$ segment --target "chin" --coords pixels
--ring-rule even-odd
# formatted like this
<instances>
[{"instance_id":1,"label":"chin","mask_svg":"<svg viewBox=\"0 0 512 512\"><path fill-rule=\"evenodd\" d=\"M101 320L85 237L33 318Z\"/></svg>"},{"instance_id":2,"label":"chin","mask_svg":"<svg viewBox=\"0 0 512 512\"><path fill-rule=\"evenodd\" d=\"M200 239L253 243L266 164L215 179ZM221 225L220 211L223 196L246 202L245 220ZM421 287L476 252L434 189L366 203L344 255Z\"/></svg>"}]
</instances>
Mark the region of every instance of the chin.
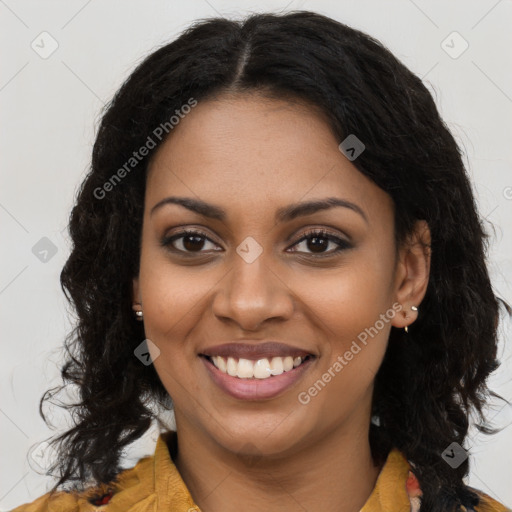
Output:
<instances>
[{"instance_id":1,"label":"chin","mask_svg":"<svg viewBox=\"0 0 512 512\"><path fill-rule=\"evenodd\" d=\"M210 433L216 442L225 449L237 454L248 456L278 456L287 452L294 451L294 447L298 445L303 438L308 437L306 433L299 432L299 426L295 429L290 424L279 426L280 421L273 421L265 428L265 423L257 425L254 421L241 422L237 421L235 429L226 428L221 431Z\"/></svg>"}]
</instances>

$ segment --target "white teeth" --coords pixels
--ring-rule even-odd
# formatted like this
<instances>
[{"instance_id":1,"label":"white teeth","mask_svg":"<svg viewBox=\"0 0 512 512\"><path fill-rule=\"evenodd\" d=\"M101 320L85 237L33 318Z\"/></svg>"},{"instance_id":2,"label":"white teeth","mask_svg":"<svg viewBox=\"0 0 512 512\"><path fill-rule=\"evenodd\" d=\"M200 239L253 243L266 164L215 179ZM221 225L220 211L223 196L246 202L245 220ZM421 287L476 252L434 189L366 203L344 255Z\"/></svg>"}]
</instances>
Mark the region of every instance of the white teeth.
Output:
<instances>
[{"instance_id":1,"label":"white teeth","mask_svg":"<svg viewBox=\"0 0 512 512\"><path fill-rule=\"evenodd\" d=\"M268 358L260 359L256 361L242 358L238 360L232 357L225 358L221 356L212 356L211 360L216 367L222 372L234 377L246 379L251 378L264 379L279 375L285 372L289 371L298 366L305 360L301 357L294 358L290 356L282 357L273 357L270 362Z\"/></svg>"},{"instance_id":2,"label":"white teeth","mask_svg":"<svg viewBox=\"0 0 512 512\"><path fill-rule=\"evenodd\" d=\"M271 376L271 371L270 364L268 360L269 359L260 359L255 362L253 366L254 370L254 377L260 379L264 379Z\"/></svg>"},{"instance_id":3,"label":"white teeth","mask_svg":"<svg viewBox=\"0 0 512 512\"><path fill-rule=\"evenodd\" d=\"M270 370L272 375L279 375L283 373L284 371L283 362L283 358L279 357L273 357L270 363Z\"/></svg>"},{"instance_id":4,"label":"white teeth","mask_svg":"<svg viewBox=\"0 0 512 512\"><path fill-rule=\"evenodd\" d=\"M252 378L254 375L254 365L251 360L241 358L238 362L237 374L237 377L242 378Z\"/></svg>"},{"instance_id":5,"label":"white teeth","mask_svg":"<svg viewBox=\"0 0 512 512\"><path fill-rule=\"evenodd\" d=\"M283 365L284 371L290 371L293 367L293 358L290 356L286 356L283 361Z\"/></svg>"},{"instance_id":6,"label":"white teeth","mask_svg":"<svg viewBox=\"0 0 512 512\"><path fill-rule=\"evenodd\" d=\"M226 362L223 357L217 356L212 358L214 361L215 366L220 369L223 373L227 373L227 366Z\"/></svg>"},{"instance_id":7,"label":"white teeth","mask_svg":"<svg viewBox=\"0 0 512 512\"><path fill-rule=\"evenodd\" d=\"M230 357L227 360L227 367L226 371L228 375L233 376L237 376L237 374L238 364L234 358ZM221 367L219 369L222 371ZM215 365L215 361L213 361L214 363Z\"/></svg>"}]
</instances>

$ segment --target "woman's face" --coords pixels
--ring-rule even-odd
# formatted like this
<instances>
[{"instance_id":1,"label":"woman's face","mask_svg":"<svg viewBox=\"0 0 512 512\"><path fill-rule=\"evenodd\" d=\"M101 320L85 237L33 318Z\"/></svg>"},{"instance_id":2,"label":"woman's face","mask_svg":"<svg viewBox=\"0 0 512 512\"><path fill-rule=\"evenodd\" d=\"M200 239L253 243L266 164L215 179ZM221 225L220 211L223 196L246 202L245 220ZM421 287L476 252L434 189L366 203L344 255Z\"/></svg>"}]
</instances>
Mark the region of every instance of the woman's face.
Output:
<instances>
[{"instance_id":1,"label":"woman's face","mask_svg":"<svg viewBox=\"0 0 512 512\"><path fill-rule=\"evenodd\" d=\"M291 453L334 433L364 432L368 428L373 380L384 356L391 325L404 326L400 303L410 286L403 283L407 272L394 245L393 203L389 196L357 170L338 148L339 142L319 115L301 105L254 96L226 96L214 101L202 101L182 119L156 153L149 166L144 211L140 273L134 284L134 301L142 304L146 337L161 351L154 361L156 371L174 402L177 426L199 433L204 439L233 452L255 452L266 455ZM327 208L299 208L309 202L322 202L335 199L341 203ZM297 364L300 353L305 361L290 370L290 356ZM188 206L165 200L172 197L188 201ZM326 232L303 239L310 231ZM183 230L195 233L178 237ZM205 355L215 358L218 368Z\"/></svg>"}]
</instances>

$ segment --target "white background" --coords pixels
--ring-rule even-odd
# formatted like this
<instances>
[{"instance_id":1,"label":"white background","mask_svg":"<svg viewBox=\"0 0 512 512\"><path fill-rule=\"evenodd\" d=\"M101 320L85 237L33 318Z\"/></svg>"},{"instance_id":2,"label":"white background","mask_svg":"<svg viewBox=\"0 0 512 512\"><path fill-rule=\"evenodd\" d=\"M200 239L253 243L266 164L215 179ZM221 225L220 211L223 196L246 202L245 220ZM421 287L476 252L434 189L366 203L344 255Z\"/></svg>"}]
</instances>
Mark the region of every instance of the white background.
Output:
<instances>
[{"instance_id":1,"label":"white background","mask_svg":"<svg viewBox=\"0 0 512 512\"><path fill-rule=\"evenodd\" d=\"M44 390L59 383L57 366L64 337L73 321L60 288L59 274L68 254L66 223L76 189L88 167L96 127L102 107L143 57L160 45L175 38L193 19L222 15L232 18L252 12L305 9L317 11L360 29L381 40L403 62L426 81L447 124L464 149L482 214L493 224L489 264L496 293L512 304L512 174L511 170L512 80L510 53L512 46L512 2L508 0L440 0L242 1L202 0L172 1L82 0L42 1L0 0L0 38L3 62L0 69L1 147L0 223L2 228L0 290L0 316L2 337L0 427L1 431L0 510L7 510L42 495L50 488L51 480L36 473L29 463L28 450L53 434L38 415L38 402ZM512 506L512 410L498 401L489 414L504 429L498 436L472 436L470 484ZM512 396L511 374L512 332L510 321L502 322L501 368L490 382L493 389L510 400ZM139 456L153 454L156 429L135 444L125 460L132 466ZM58 252L43 263L31 250L43 236L51 240ZM39 35L46 30L58 44L57 50L45 60L31 48L32 41L50 50L51 38ZM440 45L444 41L452 55L461 51L466 40L470 47L455 59ZM58 411L53 413L59 432L65 425Z\"/></svg>"}]
</instances>

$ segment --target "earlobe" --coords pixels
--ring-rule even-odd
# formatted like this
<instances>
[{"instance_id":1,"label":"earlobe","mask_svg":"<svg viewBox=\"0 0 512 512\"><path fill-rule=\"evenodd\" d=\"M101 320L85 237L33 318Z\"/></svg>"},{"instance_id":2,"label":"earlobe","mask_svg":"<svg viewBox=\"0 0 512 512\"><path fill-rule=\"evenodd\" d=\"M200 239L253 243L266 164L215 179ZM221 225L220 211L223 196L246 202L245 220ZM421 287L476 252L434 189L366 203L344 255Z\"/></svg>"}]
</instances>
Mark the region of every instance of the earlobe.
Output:
<instances>
[{"instance_id":1,"label":"earlobe","mask_svg":"<svg viewBox=\"0 0 512 512\"><path fill-rule=\"evenodd\" d=\"M416 223L413 231L407 240L400 249L399 262L397 271L396 294L396 299L402 306L402 312L393 318L392 325L399 328L404 328L408 326L417 319L419 306L425 295L428 285L430 271L431 253L431 236L429 227L425 220L419 220Z\"/></svg>"}]
</instances>

